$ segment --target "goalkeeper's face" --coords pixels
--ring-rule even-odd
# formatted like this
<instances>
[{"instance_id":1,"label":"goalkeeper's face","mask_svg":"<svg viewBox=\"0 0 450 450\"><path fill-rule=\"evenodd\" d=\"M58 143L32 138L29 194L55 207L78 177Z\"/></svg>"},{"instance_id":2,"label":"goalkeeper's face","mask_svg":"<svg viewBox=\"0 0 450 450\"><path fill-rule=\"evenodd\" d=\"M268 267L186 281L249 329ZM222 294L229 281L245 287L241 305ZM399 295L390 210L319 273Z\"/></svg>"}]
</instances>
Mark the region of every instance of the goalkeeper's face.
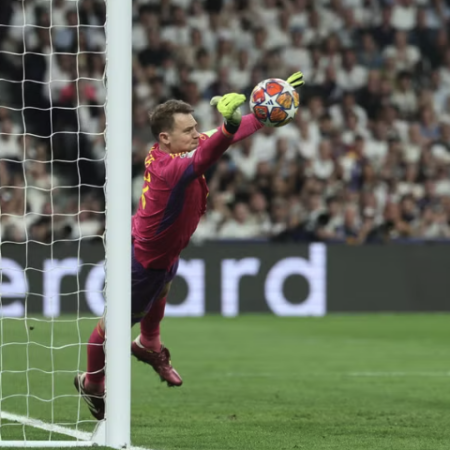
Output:
<instances>
[{"instance_id":1,"label":"goalkeeper's face","mask_svg":"<svg viewBox=\"0 0 450 450\"><path fill-rule=\"evenodd\" d=\"M171 153L176 153L189 152L197 148L198 146L200 134L197 130L197 122L191 114L175 113L174 116L174 123L171 130L160 133L160 142L165 148L165 149Z\"/></svg>"}]
</instances>

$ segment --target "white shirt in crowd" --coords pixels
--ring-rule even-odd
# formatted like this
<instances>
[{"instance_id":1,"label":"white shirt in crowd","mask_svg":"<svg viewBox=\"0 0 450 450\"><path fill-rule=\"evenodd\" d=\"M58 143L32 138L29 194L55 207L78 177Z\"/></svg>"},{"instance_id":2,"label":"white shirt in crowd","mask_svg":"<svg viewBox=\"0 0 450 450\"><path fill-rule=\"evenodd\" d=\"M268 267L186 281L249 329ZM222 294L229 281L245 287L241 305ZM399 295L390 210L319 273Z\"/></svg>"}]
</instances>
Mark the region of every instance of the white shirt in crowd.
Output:
<instances>
[{"instance_id":1,"label":"white shirt in crowd","mask_svg":"<svg viewBox=\"0 0 450 450\"><path fill-rule=\"evenodd\" d=\"M338 69L336 77L336 81L339 87L345 90L354 91L361 88L366 84L367 78L367 69L359 65L355 65L350 71L343 69L345 68Z\"/></svg>"},{"instance_id":2,"label":"white shirt in crowd","mask_svg":"<svg viewBox=\"0 0 450 450\"><path fill-rule=\"evenodd\" d=\"M231 152L232 158L234 162L239 169L245 177L246 179L251 180L255 177L259 161L258 157L254 151L251 151L249 155L243 154L239 149L235 149L235 150Z\"/></svg>"},{"instance_id":3,"label":"white shirt in crowd","mask_svg":"<svg viewBox=\"0 0 450 450\"><path fill-rule=\"evenodd\" d=\"M266 135L262 133L256 133L253 139L252 146L252 151L257 157L259 161L271 161L275 158L276 154L276 150L277 136L274 134L270 135Z\"/></svg>"},{"instance_id":4,"label":"white shirt in crowd","mask_svg":"<svg viewBox=\"0 0 450 450\"><path fill-rule=\"evenodd\" d=\"M412 70L419 60L421 56L418 48L412 45L408 45L402 52L395 46L391 45L386 48L383 53L383 58L392 58L395 62L395 66L397 71L406 70Z\"/></svg>"},{"instance_id":5,"label":"white shirt in crowd","mask_svg":"<svg viewBox=\"0 0 450 450\"><path fill-rule=\"evenodd\" d=\"M1 136L0 134L0 159L16 159L20 160L23 159L23 147L19 144L18 137L13 135Z\"/></svg>"},{"instance_id":6,"label":"white shirt in crowd","mask_svg":"<svg viewBox=\"0 0 450 450\"><path fill-rule=\"evenodd\" d=\"M260 235L260 231L259 226L251 221L248 221L244 223L240 223L233 219L230 219L223 225L219 232L219 237L223 239L244 239L257 237Z\"/></svg>"},{"instance_id":7,"label":"white shirt in crowd","mask_svg":"<svg viewBox=\"0 0 450 450\"><path fill-rule=\"evenodd\" d=\"M393 28L400 30L409 31L413 29L416 25L417 9L415 5L406 6L397 4L393 7L391 19L391 24Z\"/></svg>"}]
</instances>

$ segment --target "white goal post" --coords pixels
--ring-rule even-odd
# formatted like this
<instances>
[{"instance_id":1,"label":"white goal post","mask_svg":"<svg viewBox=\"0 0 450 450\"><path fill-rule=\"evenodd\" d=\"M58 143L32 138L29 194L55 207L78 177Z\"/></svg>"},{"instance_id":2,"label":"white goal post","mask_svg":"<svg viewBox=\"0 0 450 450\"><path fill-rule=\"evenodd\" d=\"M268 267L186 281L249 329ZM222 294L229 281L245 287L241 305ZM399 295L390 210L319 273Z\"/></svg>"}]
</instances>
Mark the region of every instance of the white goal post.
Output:
<instances>
[{"instance_id":1,"label":"white goal post","mask_svg":"<svg viewBox=\"0 0 450 450\"><path fill-rule=\"evenodd\" d=\"M117 449L132 448L130 427L131 361L131 206L132 80L132 0L106 0L106 75L104 80L106 87L106 181L104 186L106 201L106 224L104 237L106 254L105 263L105 291L106 354L105 373L106 409L105 420L98 423L93 433L82 427L90 421L80 419L80 410L86 418L87 406L78 397L77 423L61 423L57 416L57 410L51 404L51 420L39 416L39 409L30 412L29 400L34 398L46 405L58 399L77 396L72 383L61 394L55 386L60 374L73 376L86 368L80 365L81 353L86 351L89 335L81 335L78 321L86 319L78 311L75 325L78 335L76 342L58 342L53 333L54 328L70 321L51 316L28 317L29 297L45 296L36 292L27 277L27 271L41 272L45 278L45 271L27 264L34 257L28 249L29 238L26 220L29 214L24 205L21 217L26 237L21 244L2 239L2 214L5 223L15 213L1 210L3 193L21 189L26 200L28 190L27 177L23 168L24 185L20 186L2 182L2 153L0 148L0 409L0 448L54 448L104 446ZM52 18L52 3L62 4L54 0L37 0L33 2L14 0L23 10L23 22L19 24L0 23L0 33L9 28L23 35L23 49L21 53L0 47L0 51L14 62L14 58L21 59L24 67L27 51L26 32L38 33L41 26L28 22L26 4L42 4L50 9L49 35L53 31ZM3 162L20 164L24 167L29 161L34 162L27 153L26 144L27 134L25 96L25 67L22 80L3 80L0 66L0 84L22 89L23 107L0 106L23 121L23 132L0 130L0 135L24 140L22 155L15 161L4 157ZM51 378L50 398L42 398L33 394L33 385L29 377L32 372ZM31 361L34 345L50 352L49 363L52 370L48 371L34 367ZM22 268L4 256L6 245L24 245L26 257ZM11 304L5 301L14 297L14 291L22 301L23 316L6 320L3 313ZM57 366L56 350L72 350L78 352L70 368ZM26 348L25 368L8 367L11 350ZM50 341L45 345L34 342L31 332L36 326L47 326L51 333ZM53 161L50 161L49 175L52 179L50 188L41 188L51 199L52 209L49 220L53 226L53 205L58 191L53 184ZM9 380L14 376L24 378L25 392L6 394ZM14 425L23 432L23 439L4 439L2 428ZM23 321L25 341L20 341L8 327L15 321ZM11 406L17 397L17 402L24 399L26 406L18 414L3 403L6 398ZM50 242L49 271L53 266L53 242ZM33 138L53 140L53 127L49 136L29 135ZM37 430L36 438L28 438L25 428ZM78 11L82 0L66 0ZM69 261L80 269L81 264L73 257L58 261ZM79 102L73 109L79 121ZM45 432L49 438L39 439L39 432ZM78 290L74 296L80 298L79 280L77 275ZM53 109L52 98L50 94L49 115ZM78 215L82 210L80 196L78 202ZM78 138L84 132L70 132ZM83 57L83 52L77 52L76 59ZM75 96L79 96L77 79ZM13 288L12 274L17 282Z\"/></svg>"},{"instance_id":2,"label":"white goal post","mask_svg":"<svg viewBox=\"0 0 450 450\"><path fill-rule=\"evenodd\" d=\"M131 242L131 148L132 136L131 121L132 113L131 106L132 92L132 2L127 0L107 0L107 88L108 92L107 111L107 163L106 197L107 201L106 264L106 296L107 300L106 319L106 370L106 390L107 394L106 411L106 445L115 448L122 448L130 444L130 406L131 384L130 368L131 316Z\"/></svg>"}]
</instances>

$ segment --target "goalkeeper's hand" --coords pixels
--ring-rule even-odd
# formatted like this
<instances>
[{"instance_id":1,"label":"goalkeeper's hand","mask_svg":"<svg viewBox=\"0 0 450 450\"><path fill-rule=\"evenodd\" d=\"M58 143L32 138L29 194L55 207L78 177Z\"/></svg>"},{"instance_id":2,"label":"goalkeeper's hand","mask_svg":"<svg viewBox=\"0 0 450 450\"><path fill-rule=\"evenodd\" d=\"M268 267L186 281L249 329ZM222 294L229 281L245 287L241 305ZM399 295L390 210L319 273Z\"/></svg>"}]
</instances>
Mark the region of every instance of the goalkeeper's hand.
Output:
<instances>
[{"instance_id":1,"label":"goalkeeper's hand","mask_svg":"<svg viewBox=\"0 0 450 450\"><path fill-rule=\"evenodd\" d=\"M293 87L296 88L302 86L304 83L303 77L303 73L300 71L291 75L286 81L289 84Z\"/></svg>"},{"instance_id":2,"label":"goalkeeper's hand","mask_svg":"<svg viewBox=\"0 0 450 450\"><path fill-rule=\"evenodd\" d=\"M246 100L245 95L233 93L230 93L223 96L216 96L211 99L210 103L212 106L216 106L220 114L224 117L225 123L225 128L227 132L231 134L235 134L238 129L240 125L242 116L241 112L239 108Z\"/></svg>"}]
</instances>

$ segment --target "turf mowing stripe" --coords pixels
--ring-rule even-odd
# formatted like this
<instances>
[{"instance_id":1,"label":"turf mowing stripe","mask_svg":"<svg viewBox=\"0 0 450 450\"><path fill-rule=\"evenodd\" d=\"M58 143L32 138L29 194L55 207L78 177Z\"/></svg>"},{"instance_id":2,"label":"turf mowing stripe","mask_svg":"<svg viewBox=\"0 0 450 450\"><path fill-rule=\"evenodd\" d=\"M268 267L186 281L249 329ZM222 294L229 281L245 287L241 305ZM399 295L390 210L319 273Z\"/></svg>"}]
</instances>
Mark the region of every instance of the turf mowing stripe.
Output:
<instances>
[{"instance_id":1,"label":"turf mowing stripe","mask_svg":"<svg viewBox=\"0 0 450 450\"><path fill-rule=\"evenodd\" d=\"M39 429L46 431L64 435L77 439L80 441L90 441L92 438L92 433L76 430L66 427L54 424L50 424L39 420L11 413L5 411L1 411L1 418L9 421L16 422ZM131 446L128 450L151 450L144 447ZM75 443L72 443L86 446L87 442ZM33 441L27 441L27 444L31 443ZM65 444L69 443L70 446L70 441L66 441Z\"/></svg>"},{"instance_id":2,"label":"turf mowing stripe","mask_svg":"<svg viewBox=\"0 0 450 450\"><path fill-rule=\"evenodd\" d=\"M347 375L357 377L450 377L450 372L407 372L397 372L393 371L391 372L352 372Z\"/></svg>"},{"instance_id":3,"label":"turf mowing stripe","mask_svg":"<svg viewBox=\"0 0 450 450\"><path fill-rule=\"evenodd\" d=\"M210 372L208 375L209 377L217 375L218 377L223 378L224 376L234 378L309 378L312 376L334 376L369 377L450 377L450 372L430 371L417 371L413 372L397 371L378 371L380 372L362 371L360 372L306 372L302 374L288 375L282 373L254 372L232 372L216 374Z\"/></svg>"}]
</instances>

